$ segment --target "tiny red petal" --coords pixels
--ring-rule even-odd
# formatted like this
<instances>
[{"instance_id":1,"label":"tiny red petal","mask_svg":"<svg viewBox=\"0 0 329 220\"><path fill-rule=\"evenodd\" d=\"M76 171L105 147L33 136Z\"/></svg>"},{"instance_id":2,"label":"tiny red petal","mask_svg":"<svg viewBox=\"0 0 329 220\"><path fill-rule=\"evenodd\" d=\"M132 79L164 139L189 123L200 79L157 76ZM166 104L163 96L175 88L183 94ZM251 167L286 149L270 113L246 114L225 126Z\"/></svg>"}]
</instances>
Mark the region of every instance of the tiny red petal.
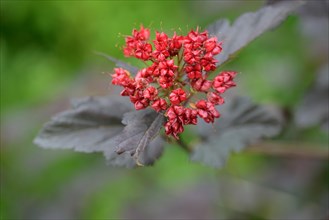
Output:
<instances>
[{"instance_id":1,"label":"tiny red petal","mask_svg":"<svg viewBox=\"0 0 329 220\"><path fill-rule=\"evenodd\" d=\"M171 103L175 105L177 105L186 100L187 99L187 95L185 91L183 89L179 88L179 89L174 90L170 93L169 98Z\"/></svg>"},{"instance_id":2,"label":"tiny red petal","mask_svg":"<svg viewBox=\"0 0 329 220\"><path fill-rule=\"evenodd\" d=\"M220 105L224 103L224 100L218 93L214 92L209 92L207 95L207 97L208 101L214 104L215 105Z\"/></svg>"},{"instance_id":3,"label":"tiny red petal","mask_svg":"<svg viewBox=\"0 0 329 220\"><path fill-rule=\"evenodd\" d=\"M219 75L214 78L213 83L213 87L217 92L222 93L223 93L228 89L237 85L235 83L233 80L237 73L238 72L230 71L224 71L219 74Z\"/></svg>"}]
</instances>

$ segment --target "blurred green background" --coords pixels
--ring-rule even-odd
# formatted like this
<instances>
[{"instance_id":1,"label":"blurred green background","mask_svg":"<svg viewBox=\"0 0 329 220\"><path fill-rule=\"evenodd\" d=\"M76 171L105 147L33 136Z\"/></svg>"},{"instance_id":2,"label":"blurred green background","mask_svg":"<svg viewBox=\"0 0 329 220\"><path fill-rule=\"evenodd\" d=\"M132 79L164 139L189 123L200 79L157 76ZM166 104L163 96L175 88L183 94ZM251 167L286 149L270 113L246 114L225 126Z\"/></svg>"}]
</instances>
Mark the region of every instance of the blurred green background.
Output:
<instances>
[{"instance_id":1,"label":"blurred green background","mask_svg":"<svg viewBox=\"0 0 329 220\"><path fill-rule=\"evenodd\" d=\"M0 219L133 219L160 218L203 219L208 218L219 219L307 219L311 216L328 216L328 160L321 157L298 157L266 156L247 152L232 155L225 169L218 170L191 163L185 153L174 144L167 144L165 154L153 167L130 170L107 167L102 155L40 149L32 144L33 139L42 125L54 114L69 107L69 99L89 95L104 95L110 93L108 72L112 70L113 64L94 54L93 51L101 51L134 64L134 60L124 59L121 49L125 36L141 24L154 30L162 30L168 32L179 30L183 33L197 26L204 28L210 23L220 18L234 19L244 12L253 11L264 5L264 1L9 1L1 0L1 184ZM251 96L256 102L279 105L290 115L313 83L316 71L326 60L327 54L312 49L313 39L303 34L301 18L292 15L277 29L267 33L249 45L231 62L225 65L225 69L233 69L243 73L238 78L237 93ZM316 126L298 130L290 120L279 141L301 141L316 151L315 146L328 147L328 134Z\"/></svg>"}]
</instances>

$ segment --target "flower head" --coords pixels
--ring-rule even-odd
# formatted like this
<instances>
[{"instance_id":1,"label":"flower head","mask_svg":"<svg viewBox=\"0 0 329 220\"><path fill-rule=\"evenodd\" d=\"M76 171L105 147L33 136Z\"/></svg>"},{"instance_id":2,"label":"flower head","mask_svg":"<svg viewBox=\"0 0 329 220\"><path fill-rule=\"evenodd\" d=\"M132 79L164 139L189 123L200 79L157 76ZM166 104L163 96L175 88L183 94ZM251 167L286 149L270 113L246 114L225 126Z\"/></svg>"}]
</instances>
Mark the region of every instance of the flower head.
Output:
<instances>
[{"instance_id":1,"label":"flower head","mask_svg":"<svg viewBox=\"0 0 329 220\"><path fill-rule=\"evenodd\" d=\"M213 123L215 119L220 117L220 114L216 108L216 105L220 105L224 103L224 98L220 95L228 89L236 85L233 80L237 73L233 71L224 71L220 73L212 80L209 77L210 72L215 71L217 61L214 57L222 51L222 42L218 42L217 37L210 37L207 31L192 30L185 36L174 33L172 37L163 32L156 32L154 41L149 41L150 35L150 30L141 26L139 30L134 29L131 36L125 38L126 45L123 49L124 55L128 57L134 57L141 60L151 62L149 66L140 70L134 78L127 70L120 68L115 68L112 77L112 84L124 87L121 96L129 96L137 111L151 106L154 110L163 114L167 118L164 125L166 134L178 139L178 135L184 131L184 126L190 124L196 125L199 117L208 123ZM194 103L189 103L192 96L196 93L200 93L205 99L198 100Z\"/></svg>"}]
</instances>

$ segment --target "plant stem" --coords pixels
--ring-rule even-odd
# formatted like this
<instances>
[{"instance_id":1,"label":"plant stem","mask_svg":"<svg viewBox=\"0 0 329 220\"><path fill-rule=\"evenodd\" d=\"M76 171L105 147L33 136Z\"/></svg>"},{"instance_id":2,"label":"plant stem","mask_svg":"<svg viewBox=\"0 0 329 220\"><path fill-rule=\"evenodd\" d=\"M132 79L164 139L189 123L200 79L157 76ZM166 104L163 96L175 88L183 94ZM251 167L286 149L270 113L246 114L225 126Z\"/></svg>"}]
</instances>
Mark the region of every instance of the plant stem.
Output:
<instances>
[{"instance_id":1,"label":"plant stem","mask_svg":"<svg viewBox=\"0 0 329 220\"><path fill-rule=\"evenodd\" d=\"M178 145L185 151L188 153L191 153L192 151L192 150L191 146L183 141L182 140L181 136L179 134L179 139L177 141Z\"/></svg>"},{"instance_id":2,"label":"plant stem","mask_svg":"<svg viewBox=\"0 0 329 220\"><path fill-rule=\"evenodd\" d=\"M244 151L246 153L258 154L267 156L282 157L303 158L308 159L325 160L329 160L329 152L328 147L320 146L316 146L316 144L311 144L287 142L262 141L256 144L253 144L247 147ZM191 153L193 148L188 144L182 141L181 137L177 141L178 145L185 151L188 153Z\"/></svg>"},{"instance_id":3,"label":"plant stem","mask_svg":"<svg viewBox=\"0 0 329 220\"><path fill-rule=\"evenodd\" d=\"M259 142L261 143L253 144L246 148L245 152L252 153L267 155L271 156L284 157L291 157L306 158L313 159L328 160L329 158L329 154L328 147L320 146L316 146L316 144L295 143L289 142Z\"/></svg>"}]
</instances>

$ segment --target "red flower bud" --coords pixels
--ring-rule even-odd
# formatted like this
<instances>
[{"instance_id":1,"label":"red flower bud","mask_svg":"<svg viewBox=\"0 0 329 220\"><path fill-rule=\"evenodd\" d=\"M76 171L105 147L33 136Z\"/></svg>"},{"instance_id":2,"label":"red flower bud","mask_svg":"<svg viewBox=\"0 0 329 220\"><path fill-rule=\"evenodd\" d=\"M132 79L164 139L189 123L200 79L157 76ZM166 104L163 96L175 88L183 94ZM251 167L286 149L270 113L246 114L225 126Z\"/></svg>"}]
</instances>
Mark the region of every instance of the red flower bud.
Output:
<instances>
[{"instance_id":1,"label":"red flower bud","mask_svg":"<svg viewBox=\"0 0 329 220\"><path fill-rule=\"evenodd\" d=\"M163 99L160 98L160 99L155 100L152 105L152 108L158 112L162 110L166 110L167 108L167 102Z\"/></svg>"},{"instance_id":2,"label":"red flower bud","mask_svg":"<svg viewBox=\"0 0 329 220\"><path fill-rule=\"evenodd\" d=\"M202 79L204 78L199 78L199 79L191 81L191 84L194 90L195 89L197 91L207 92L211 87L212 86L212 82L210 80Z\"/></svg>"},{"instance_id":3,"label":"red flower bud","mask_svg":"<svg viewBox=\"0 0 329 220\"><path fill-rule=\"evenodd\" d=\"M133 83L133 79L130 78L130 76L129 72L121 68L116 68L114 69L115 73L111 75L112 77L112 84L117 85L124 86L128 86L128 85Z\"/></svg>"},{"instance_id":4,"label":"red flower bud","mask_svg":"<svg viewBox=\"0 0 329 220\"><path fill-rule=\"evenodd\" d=\"M202 118L203 118L205 122L209 123L209 122L213 123L215 118L219 118L220 116L219 112L216 109L213 103L209 102L204 101L206 100L201 100L196 103L196 107L198 108L198 115Z\"/></svg>"},{"instance_id":5,"label":"red flower bud","mask_svg":"<svg viewBox=\"0 0 329 220\"><path fill-rule=\"evenodd\" d=\"M154 100L157 97L158 93L158 92L156 88L152 86L151 86L147 88L146 88L143 93L144 97L145 98L150 100Z\"/></svg>"},{"instance_id":6,"label":"red flower bud","mask_svg":"<svg viewBox=\"0 0 329 220\"><path fill-rule=\"evenodd\" d=\"M236 76L237 72L231 71L224 71L219 74L219 75L214 78L213 83L213 87L217 92L222 93L223 93L228 89L232 87L236 86L235 82L233 82L234 77Z\"/></svg>"},{"instance_id":7,"label":"red flower bud","mask_svg":"<svg viewBox=\"0 0 329 220\"><path fill-rule=\"evenodd\" d=\"M218 94L214 92L209 92L207 95L208 101L214 104L215 105L220 105L224 103L224 99Z\"/></svg>"},{"instance_id":8,"label":"red flower bud","mask_svg":"<svg viewBox=\"0 0 329 220\"><path fill-rule=\"evenodd\" d=\"M186 100L187 98L186 92L182 89L180 88L175 90L174 90L170 93L169 98L171 103L175 105L177 105Z\"/></svg>"}]
</instances>

